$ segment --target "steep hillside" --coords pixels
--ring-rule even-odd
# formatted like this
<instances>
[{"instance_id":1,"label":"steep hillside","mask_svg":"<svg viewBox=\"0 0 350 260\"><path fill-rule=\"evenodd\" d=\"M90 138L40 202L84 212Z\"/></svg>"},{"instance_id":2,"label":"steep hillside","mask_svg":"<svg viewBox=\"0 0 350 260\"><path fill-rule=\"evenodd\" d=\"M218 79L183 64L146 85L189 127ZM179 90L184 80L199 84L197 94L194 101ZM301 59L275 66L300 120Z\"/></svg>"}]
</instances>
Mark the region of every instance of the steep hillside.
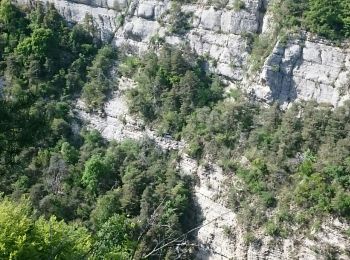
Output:
<instances>
[{"instance_id":1,"label":"steep hillside","mask_svg":"<svg viewBox=\"0 0 350 260\"><path fill-rule=\"evenodd\" d=\"M0 122L0 191L4 194L0 201L0 227L15 235L10 240L8 234L0 235L0 258L35 259L54 257L86 259L350 259L350 52L348 40L350 33L350 4L337 0L332 4L322 0L218 0L196 1L100 0L13 0L18 8L3 0L0 9ZM18 227L9 220L17 216L25 225ZM68 237L66 245L58 243ZM56 235L52 239L51 225Z\"/></svg>"},{"instance_id":2,"label":"steep hillside","mask_svg":"<svg viewBox=\"0 0 350 260\"><path fill-rule=\"evenodd\" d=\"M273 3L268 6L268 0L250 0L242 1L238 0L209 2L179 3L168 1L66 1L59 0L52 1L42 1L53 3L59 11L68 21L81 22L91 17L97 33L105 40L111 42L117 46L126 46L133 47L133 52L140 53L145 52L150 47L164 42L176 45L188 43L197 54L205 56L208 60L210 69L237 85L244 79L243 90L249 89L259 98L270 101L276 100L287 104L296 100L307 100L314 99L320 102L328 102L336 106L346 100L349 94L349 49L345 43L341 48L328 41L323 41L309 34L298 34L289 36L276 42L277 36L271 36L274 32L274 13L280 10L268 10L266 18L266 9L273 9ZM254 61L249 59L250 53L254 52L253 48L264 48L265 54L268 49L272 52L266 59L261 75L256 80L255 71L248 70ZM252 45L252 40L260 35L263 40L269 41L265 45L257 46ZM32 3L25 0L19 0L18 3ZM252 78L259 82L252 85ZM263 54L255 59L265 58Z\"/></svg>"}]
</instances>

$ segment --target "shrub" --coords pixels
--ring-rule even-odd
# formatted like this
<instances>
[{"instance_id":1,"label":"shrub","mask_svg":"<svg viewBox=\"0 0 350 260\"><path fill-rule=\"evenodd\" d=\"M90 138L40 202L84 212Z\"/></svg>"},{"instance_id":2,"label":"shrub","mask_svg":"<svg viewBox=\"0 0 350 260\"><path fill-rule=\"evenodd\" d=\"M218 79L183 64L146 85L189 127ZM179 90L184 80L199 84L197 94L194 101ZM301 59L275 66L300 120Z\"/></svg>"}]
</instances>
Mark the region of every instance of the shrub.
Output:
<instances>
[{"instance_id":1,"label":"shrub","mask_svg":"<svg viewBox=\"0 0 350 260\"><path fill-rule=\"evenodd\" d=\"M172 33L179 34L183 34L187 32L191 27L191 26L189 21L192 16L192 14L182 12L181 7L181 5L175 2L174 4L173 2L170 12L169 22L170 26L169 31Z\"/></svg>"},{"instance_id":2,"label":"shrub","mask_svg":"<svg viewBox=\"0 0 350 260\"><path fill-rule=\"evenodd\" d=\"M113 78L111 73L117 56L116 51L113 47L109 46L105 46L99 50L92 64L88 69L87 82L83 88L82 96L86 103L89 109L100 109L106 100L108 93L114 89L115 85L114 81L110 79Z\"/></svg>"},{"instance_id":3,"label":"shrub","mask_svg":"<svg viewBox=\"0 0 350 260\"><path fill-rule=\"evenodd\" d=\"M233 6L234 10L239 11L245 9L245 2L242 0L235 0Z\"/></svg>"}]
</instances>

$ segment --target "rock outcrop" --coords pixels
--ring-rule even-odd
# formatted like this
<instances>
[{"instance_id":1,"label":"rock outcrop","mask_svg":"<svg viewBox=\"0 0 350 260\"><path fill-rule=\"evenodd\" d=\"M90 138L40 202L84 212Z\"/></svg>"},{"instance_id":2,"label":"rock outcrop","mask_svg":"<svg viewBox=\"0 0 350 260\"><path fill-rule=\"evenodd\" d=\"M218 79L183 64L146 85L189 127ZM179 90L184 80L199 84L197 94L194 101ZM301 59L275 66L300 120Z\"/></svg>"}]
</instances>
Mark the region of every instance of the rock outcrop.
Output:
<instances>
[{"instance_id":1,"label":"rock outcrop","mask_svg":"<svg viewBox=\"0 0 350 260\"><path fill-rule=\"evenodd\" d=\"M171 17L181 15L173 13L173 1L138 0L39 0L44 3L53 3L62 15L69 21L83 23L87 16L91 17L103 40L112 41L116 46L131 45L138 54L147 51L154 40L161 38L169 44L179 44L186 43L200 55L207 57L209 68L214 72L233 82L239 82L245 79L244 89L252 92L258 98L270 102L275 100L287 105L293 101L314 99L318 102L328 102L335 106L341 105L345 100L349 99L349 82L350 52L349 48L341 48L316 39L303 39L299 38L286 42L278 42L270 56L266 60L258 81L254 83L250 80L254 75L245 76L245 69L248 65L249 51L250 47L247 35L267 33L272 22L270 13L263 19L269 0L243 0L238 10L235 4L238 0L208 2L204 0L193 4L181 4L181 11L189 26L187 31L178 34L171 31L172 21ZM19 4L33 5L35 0L15 0Z\"/></svg>"},{"instance_id":2,"label":"rock outcrop","mask_svg":"<svg viewBox=\"0 0 350 260\"><path fill-rule=\"evenodd\" d=\"M286 43L278 42L270 56L267 59L260 75L259 84L253 85L252 90L258 98L268 101L272 101L277 100L282 103L287 104L299 100L315 100L319 103L324 102L332 104L334 106L339 106L345 101L350 99L350 48L346 47L340 48L315 39L299 39L290 40Z\"/></svg>"},{"instance_id":3,"label":"rock outcrop","mask_svg":"<svg viewBox=\"0 0 350 260\"><path fill-rule=\"evenodd\" d=\"M168 136L161 137L153 130L146 127L142 120L134 116L131 116L128 112L128 108L126 100L123 94L125 90L134 87L134 82L125 78L121 78L118 85L119 89L113 95L113 96L105 105L102 113L92 113L86 112L86 107L82 100L78 100L74 110L75 116L86 123L89 128L98 130L105 139L110 140L115 140L120 141L127 139L141 140L144 138L149 138L155 141L155 142L162 150L182 150L184 147L184 143L174 140Z\"/></svg>"},{"instance_id":4,"label":"rock outcrop","mask_svg":"<svg viewBox=\"0 0 350 260\"><path fill-rule=\"evenodd\" d=\"M242 80L244 67L247 63L248 51L248 44L247 33L255 34L261 32L264 11L266 7L266 0L244 0L240 9L236 11L233 7L236 0L224 1L215 1L222 6L218 9L206 2L199 2L195 4L181 4L181 11L185 14L183 19L188 20L183 22L188 23L188 30L179 34L171 32L170 28L172 24L171 17L179 15L173 11L172 6L173 2L168 0L163 1L147 0L134 0L130 1L122 0L39 0L44 3L53 3L60 13L69 21L81 23L89 16L93 18L94 24L100 33L103 39L114 42L118 47L128 43L140 52L148 51L151 40L155 37L160 37L170 44L188 43L199 55L207 56L211 62L213 71L232 80ZM19 4L33 5L35 1L33 0L14 0Z\"/></svg>"},{"instance_id":5,"label":"rock outcrop","mask_svg":"<svg viewBox=\"0 0 350 260\"><path fill-rule=\"evenodd\" d=\"M329 43L309 38L299 38L277 43L274 49L265 62L257 84L245 78L244 73L249 57L249 34L258 34L269 29L262 22L268 0L243 0L239 9L234 9L236 0L223 1L219 0L208 2L204 1L191 4L181 4L181 11L189 24L188 29L180 34L170 31L172 16L172 5L173 1L134 0L38 0L44 3L53 3L61 14L69 21L83 23L87 16L91 17L103 40L112 42L117 46L130 45L139 53L147 51L154 40L161 38L169 44L181 44L185 42L199 54L208 58L210 69L233 82L250 82L242 85L260 99L270 102L276 100L287 105L297 100L314 99L320 102L328 102L336 106L350 98L349 85L350 49L333 46ZM106 139L113 140L152 138L162 149L178 150L182 158L178 165L184 174L191 174L198 177L199 181L193 192L201 212L202 224L197 231L198 259L326 259L325 249L336 252L337 259L350 259L343 253L350 248L349 239L344 232L350 227L334 219L327 221L308 238L299 235L286 239L277 239L265 236L257 229L256 234L256 242L246 245L243 231L239 227L235 213L225 204L227 194L226 183L233 180L229 176L225 176L220 168L211 162L204 167L185 155L183 151L185 144L174 140L169 137L159 137L156 132L148 128L138 119L129 115L122 89L132 87L133 83L126 79L121 79L118 90L106 105L104 115L92 114L84 111L84 104L79 101L75 110L76 115L86 122L89 127L99 130ZM19 4L33 5L36 0L15 0Z\"/></svg>"}]
</instances>

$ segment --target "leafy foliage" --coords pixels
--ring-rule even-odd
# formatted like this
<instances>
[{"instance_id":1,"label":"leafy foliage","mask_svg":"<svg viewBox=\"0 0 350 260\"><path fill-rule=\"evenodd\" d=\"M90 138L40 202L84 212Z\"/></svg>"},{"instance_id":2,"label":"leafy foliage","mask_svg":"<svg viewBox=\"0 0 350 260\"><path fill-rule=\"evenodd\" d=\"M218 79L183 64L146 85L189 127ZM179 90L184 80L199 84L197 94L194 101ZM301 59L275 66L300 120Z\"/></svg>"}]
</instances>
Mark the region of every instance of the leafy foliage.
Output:
<instances>
[{"instance_id":1,"label":"leafy foliage","mask_svg":"<svg viewBox=\"0 0 350 260\"><path fill-rule=\"evenodd\" d=\"M111 74L111 71L116 58L116 50L109 46L107 46L100 49L92 63L91 67L88 68L87 82L84 86L82 96L86 102L89 108L94 109L101 108L106 100L106 95L113 89L114 85Z\"/></svg>"},{"instance_id":2,"label":"leafy foliage","mask_svg":"<svg viewBox=\"0 0 350 260\"><path fill-rule=\"evenodd\" d=\"M114 82L110 80L116 57L116 49L103 45L93 37L94 31L90 23L72 26L63 20L52 6L48 5L44 7L39 4L27 14L6 0L0 2L0 74L6 83L0 94L0 189L6 197L0 201L0 258L9 259L120 259L141 258L147 255L161 257L175 254L176 243L169 243L191 228L191 223L184 220L191 203L190 182L183 179L173 165L177 155L160 151L151 141L136 142L127 140L121 143L109 143L96 131L73 131L72 126L77 124L71 113L76 97L81 95L92 110L100 108L109 92L113 90ZM160 252L151 253L156 246L167 245Z\"/></svg>"},{"instance_id":3,"label":"leafy foliage","mask_svg":"<svg viewBox=\"0 0 350 260\"><path fill-rule=\"evenodd\" d=\"M2 231L0 237L0 257L6 259L47 259L54 256L58 259L82 259L87 255L92 245L91 237L85 228L79 227L72 225L68 225L63 221L57 221L53 215L48 221L43 218L36 219L32 216L29 203L25 200L19 203L15 203L7 199L2 199L0 203L0 227Z\"/></svg>"},{"instance_id":4,"label":"leafy foliage","mask_svg":"<svg viewBox=\"0 0 350 260\"><path fill-rule=\"evenodd\" d=\"M173 49L165 46L160 52L159 58L155 53L150 53L142 58L139 62L137 72L134 77L138 84L138 88L134 89L129 93L130 99L130 107L131 111L140 113L145 120L150 123L155 125L159 125L159 131L164 134L167 133L175 135L181 132L186 120L187 116L194 112L197 107L210 106L222 98L223 94L223 87L218 79L208 74L204 69L203 62L187 50Z\"/></svg>"},{"instance_id":5,"label":"leafy foliage","mask_svg":"<svg viewBox=\"0 0 350 260\"><path fill-rule=\"evenodd\" d=\"M345 129L349 129L349 103L334 110L329 107L323 106L319 107L313 102L294 104L288 111L282 111L276 106L266 108L241 100L234 103L228 102L220 103L212 109L206 108L197 109L189 118L182 134L190 143L189 152L194 156L198 156L198 150L203 157L214 156L228 172L235 171L238 177L242 180L243 188L232 188L231 205L242 214L246 214L247 207L261 205L263 214L267 213L269 208L285 209L285 205L292 205L287 209L292 212L307 214L309 220L330 214L345 218L349 218L349 199L350 191L349 186L350 174L348 165L349 159L349 139ZM241 155L250 162L248 166L241 163ZM293 221L289 218L278 223ZM260 225L264 222L258 221L256 225ZM251 214L250 219L255 217ZM251 220L250 225L255 221Z\"/></svg>"},{"instance_id":6,"label":"leafy foliage","mask_svg":"<svg viewBox=\"0 0 350 260\"><path fill-rule=\"evenodd\" d=\"M331 1L323 0L288 0L284 1L276 2L275 10L279 23L287 28L295 26L301 26L312 32L319 34L319 35L333 40L342 39L349 37L349 18L350 6L348 1L338 0Z\"/></svg>"}]
</instances>

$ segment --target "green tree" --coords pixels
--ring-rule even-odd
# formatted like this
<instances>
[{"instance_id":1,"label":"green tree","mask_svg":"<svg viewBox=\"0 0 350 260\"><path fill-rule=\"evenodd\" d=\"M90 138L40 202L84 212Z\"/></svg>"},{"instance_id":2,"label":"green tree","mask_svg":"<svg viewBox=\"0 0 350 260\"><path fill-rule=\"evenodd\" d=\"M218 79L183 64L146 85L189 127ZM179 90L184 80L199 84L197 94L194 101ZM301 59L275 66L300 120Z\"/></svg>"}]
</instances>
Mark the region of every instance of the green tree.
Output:
<instances>
[{"instance_id":1,"label":"green tree","mask_svg":"<svg viewBox=\"0 0 350 260\"><path fill-rule=\"evenodd\" d=\"M341 4L342 0L309 0L309 9L306 13L306 23L311 31L312 31L326 37L333 38L331 39L339 38L344 28L344 24L341 15L342 11Z\"/></svg>"},{"instance_id":2,"label":"green tree","mask_svg":"<svg viewBox=\"0 0 350 260\"><path fill-rule=\"evenodd\" d=\"M0 237L0 252L1 258L6 259L17 259L26 256L30 251L30 238L28 235L32 228L32 221L28 216L30 211L30 207L28 202L24 202L16 204L12 202L8 199L3 199L0 203L0 230L1 228Z\"/></svg>"},{"instance_id":3,"label":"green tree","mask_svg":"<svg viewBox=\"0 0 350 260\"><path fill-rule=\"evenodd\" d=\"M57 221L53 215L48 221L41 217L36 221L31 215L31 208L28 201L24 200L15 203L7 199L2 199L0 203L0 256L4 259L47 259L51 258L60 259L82 259L88 254L92 244L91 238L86 229L72 225L68 225L63 221Z\"/></svg>"},{"instance_id":4,"label":"green tree","mask_svg":"<svg viewBox=\"0 0 350 260\"><path fill-rule=\"evenodd\" d=\"M31 55L35 55L39 58L43 58L49 55L49 51L53 49L55 47L56 43L54 39L54 35L51 29L50 29L39 28L34 30L31 36L31 37L26 38L21 42L18 45L16 49L17 53L27 58Z\"/></svg>"},{"instance_id":5,"label":"green tree","mask_svg":"<svg viewBox=\"0 0 350 260\"><path fill-rule=\"evenodd\" d=\"M112 79L112 69L117 55L116 51L113 47L109 46L105 46L99 50L92 64L88 69L88 82L84 85L83 89L82 96L85 101L90 109L97 109L102 107L103 103L106 99L108 92L114 89L114 83Z\"/></svg>"},{"instance_id":6,"label":"green tree","mask_svg":"<svg viewBox=\"0 0 350 260\"><path fill-rule=\"evenodd\" d=\"M96 241L93 247L93 255L98 259L119 259L123 260L130 259L131 254L136 244L136 233L137 227L135 223L129 219L122 215L112 215L107 221L102 224L101 228L97 231Z\"/></svg>"},{"instance_id":7,"label":"green tree","mask_svg":"<svg viewBox=\"0 0 350 260\"><path fill-rule=\"evenodd\" d=\"M97 191L99 179L104 176L107 172L108 168L107 168L101 155L93 155L85 164L84 171L82 177L82 182L90 191L95 192Z\"/></svg>"},{"instance_id":8,"label":"green tree","mask_svg":"<svg viewBox=\"0 0 350 260\"><path fill-rule=\"evenodd\" d=\"M120 188L115 190L109 191L105 194L98 197L95 207L91 213L90 218L95 227L97 227L106 222L113 215L122 213L122 207L120 202L121 194L122 196Z\"/></svg>"}]
</instances>

